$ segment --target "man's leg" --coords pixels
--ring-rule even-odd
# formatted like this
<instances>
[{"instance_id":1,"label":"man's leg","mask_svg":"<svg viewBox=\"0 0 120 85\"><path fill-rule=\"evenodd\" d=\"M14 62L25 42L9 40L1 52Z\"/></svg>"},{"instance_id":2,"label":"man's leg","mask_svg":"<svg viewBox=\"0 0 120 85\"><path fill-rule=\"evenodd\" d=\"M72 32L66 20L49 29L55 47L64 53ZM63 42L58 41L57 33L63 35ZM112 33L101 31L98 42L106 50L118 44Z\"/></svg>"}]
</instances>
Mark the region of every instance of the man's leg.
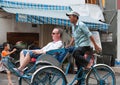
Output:
<instances>
[{"instance_id":1,"label":"man's leg","mask_svg":"<svg viewBox=\"0 0 120 85\"><path fill-rule=\"evenodd\" d=\"M75 49L73 53L73 57L75 58L75 62L77 67L78 72L79 70L82 66L83 62L81 59L84 53L83 54L82 49L83 48L79 47ZM84 78L81 78L82 76L83 75L83 71L81 70L82 71L78 74L78 78L80 78L82 79L81 80L77 80L79 81L74 85L82 85L83 81L84 83ZM82 62L81 63L81 61L82 61Z\"/></svg>"},{"instance_id":2,"label":"man's leg","mask_svg":"<svg viewBox=\"0 0 120 85\"><path fill-rule=\"evenodd\" d=\"M28 51L26 55L24 58L25 59L20 61L22 61L19 68L18 69L22 71L25 67L30 61L31 57L30 59L30 55Z\"/></svg>"},{"instance_id":3,"label":"man's leg","mask_svg":"<svg viewBox=\"0 0 120 85\"><path fill-rule=\"evenodd\" d=\"M75 85L84 85L85 83L85 78L83 77L83 73L84 73L82 68L83 66L80 62L79 58L75 60L78 72L81 68L80 74L79 72L78 77L79 78L81 79L77 81L79 82Z\"/></svg>"},{"instance_id":4,"label":"man's leg","mask_svg":"<svg viewBox=\"0 0 120 85\"><path fill-rule=\"evenodd\" d=\"M25 50L22 50L20 53L20 66L21 66L25 58L25 53L24 55Z\"/></svg>"}]
</instances>

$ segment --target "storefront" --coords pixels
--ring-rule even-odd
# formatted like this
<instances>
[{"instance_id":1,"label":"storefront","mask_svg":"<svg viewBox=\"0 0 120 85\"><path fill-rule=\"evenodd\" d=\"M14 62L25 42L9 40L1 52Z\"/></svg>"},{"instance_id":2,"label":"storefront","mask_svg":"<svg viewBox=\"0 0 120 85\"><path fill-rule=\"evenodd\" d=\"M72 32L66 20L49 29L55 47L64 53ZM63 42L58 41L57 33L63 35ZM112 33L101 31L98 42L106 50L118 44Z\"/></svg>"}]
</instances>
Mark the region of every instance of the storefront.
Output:
<instances>
[{"instance_id":1,"label":"storefront","mask_svg":"<svg viewBox=\"0 0 120 85\"><path fill-rule=\"evenodd\" d=\"M61 2L58 0L54 0L54 3L50 2L50 4L47 0L43 0L39 1L39 5L37 1L36 2L31 0L27 1L27 2L23 0L24 1L12 0L2 0L1 5L2 9L6 11L7 12L11 13L15 15L16 23L21 23L21 22L25 24L26 23L31 23L39 25L40 41L40 47L44 46L45 45L50 41L51 41L51 37L47 37L50 36L51 36L51 32L54 27L59 26L63 28L64 28L65 31L63 31L68 33L67 29L68 31L70 27L71 26L68 17L66 17L66 13L72 10L74 10L80 13L80 20L86 24L89 28L91 30L99 31L104 32L108 32L109 25L101 22L99 20L103 21L105 20L103 15L102 11L98 5L92 4L85 4L85 0L76 0L76 2L73 0L67 1L63 4L58 2ZM70 38L70 36L66 34L64 40L66 40L65 43L68 43ZM79 3L81 4L78 4Z\"/></svg>"},{"instance_id":2,"label":"storefront","mask_svg":"<svg viewBox=\"0 0 120 85\"><path fill-rule=\"evenodd\" d=\"M77 10L75 10L79 8L78 12L81 14L80 19L82 21L91 29L94 30L107 31L108 27L108 25L104 23L98 21L100 20L104 21L104 19L102 13L102 12L98 6L96 5L85 4L85 0L81 0L81 2L78 0L75 2L72 0L70 2L64 1L66 3L62 4L55 0L55 1L53 4L52 2L48 3L49 2L45 0L41 0L38 5L38 2L34 2L31 0L27 2L25 1L20 1L22 2L15 0L2 0L1 5L2 5L2 9L6 11L7 12L15 14L17 23L18 22L25 22L30 23L39 24L41 28L44 28L45 25L46 30L51 25L58 25L64 27L70 27L70 23L68 19L68 17L66 17L66 13L72 10L78 11ZM92 13L96 11L92 11L90 10L95 10L96 8L97 12L98 13ZM45 35L41 35L42 37ZM79 3L79 4L76 3L80 2ZM98 15L100 17L97 17ZM48 27L46 26L47 24L48 26ZM82 10L85 9L87 10ZM43 41L42 39L42 41L41 44ZM95 15L96 17L94 17ZM82 16L83 15L85 16Z\"/></svg>"}]
</instances>

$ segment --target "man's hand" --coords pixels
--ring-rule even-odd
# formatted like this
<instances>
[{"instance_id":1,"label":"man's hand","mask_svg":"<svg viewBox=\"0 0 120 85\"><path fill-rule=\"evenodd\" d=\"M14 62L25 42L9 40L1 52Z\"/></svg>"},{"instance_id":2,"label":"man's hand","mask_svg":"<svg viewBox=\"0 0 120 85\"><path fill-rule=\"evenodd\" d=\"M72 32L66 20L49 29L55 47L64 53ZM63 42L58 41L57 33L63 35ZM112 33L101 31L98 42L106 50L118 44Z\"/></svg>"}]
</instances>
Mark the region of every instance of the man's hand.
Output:
<instances>
[{"instance_id":1,"label":"man's hand","mask_svg":"<svg viewBox=\"0 0 120 85\"><path fill-rule=\"evenodd\" d=\"M36 54L41 54L41 50L33 50L33 53Z\"/></svg>"},{"instance_id":2,"label":"man's hand","mask_svg":"<svg viewBox=\"0 0 120 85\"><path fill-rule=\"evenodd\" d=\"M66 45L65 48L71 47L70 46L70 45Z\"/></svg>"},{"instance_id":3,"label":"man's hand","mask_svg":"<svg viewBox=\"0 0 120 85\"><path fill-rule=\"evenodd\" d=\"M97 53L101 52L102 50L97 44L95 41L93 36L90 36L90 40L91 40L94 46L96 51L97 51Z\"/></svg>"},{"instance_id":4,"label":"man's hand","mask_svg":"<svg viewBox=\"0 0 120 85\"><path fill-rule=\"evenodd\" d=\"M99 53L103 50L97 45L95 45L95 49L97 53Z\"/></svg>"},{"instance_id":5,"label":"man's hand","mask_svg":"<svg viewBox=\"0 0 120 85\"><path fill-rule=\"evenodd\" d=\"M73 45L74 41L74 38L72 37L69 44L64 47L67 48Z\"/></svg>"},{"instance_id":6,"label":"man's hand","mask_svg":"<svg viewBox=\"0 0 120 85\"><path fill-rule=\"evenodd\" d=\"M41 54L45 52L42 50L33 50L31 51L35 54Z\"/></svg>"}]
</instances>

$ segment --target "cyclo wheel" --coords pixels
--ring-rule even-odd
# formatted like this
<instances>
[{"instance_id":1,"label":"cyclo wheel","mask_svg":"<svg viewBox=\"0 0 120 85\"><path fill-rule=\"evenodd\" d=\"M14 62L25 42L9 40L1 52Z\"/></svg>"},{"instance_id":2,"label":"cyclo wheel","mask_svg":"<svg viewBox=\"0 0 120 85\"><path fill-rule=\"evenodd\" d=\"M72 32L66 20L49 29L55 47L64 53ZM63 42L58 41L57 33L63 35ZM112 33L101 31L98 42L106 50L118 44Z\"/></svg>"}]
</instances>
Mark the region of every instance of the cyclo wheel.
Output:
<instances>
[{"instance_id":1,"label":"cyclo wheel","mask_svg":"<svg viewBox=\"0 0 120 85\"><path fill-rule=\"evenodd\" d=\"M97 66L96 64L90 72L89 71L86 77L86 85L116 85L116 81L114 72L108 65L102 64L97 64Z\"/></svg>"},{"instance_id":2,"label":"cyclo wheel","mask_svg":"<svg viewBox=\"0 0 120 85\"><path fill-rule=\"evenodd\" d=\"M39 62L41 61L37 62L37 63L34 69L31 71L27 73L28 70L31 69L34 64L35 63L31 63L29 64L27 69L25 70L23 71L26 72L27 75L32 76L33 73L38 69L44 66L46 66L50 65L48 66L53 65L48 62ZM23 80L27 83L29 84L31 80L29 79L23 78L19 78L19 85L22 85L23 83L22 84Z\"/></svg>"},{"instance_id":3,"label":"cyclo wheel","mask_svg":"<svg viewBox=\"0 0 120 85\"><path fill-rule=\"evenodd\" d=\"M33 73L38 69L42 67L48 65L46 66L51 65L55 65L59 63L53 56L46 54L44 54L38 57L36 62L33 62L29 63L27 66L26 65L27 69L25 69L25 73L29 74L27 73ZM31 68L31 72L30 70Z\"/></svg>"},{"instance_id":4,"label":"cyclo wheel","mask_svg":"<svg viewBox=\"0 0 120 85\"><path fill-rule=\"evenodd\" d=\"M32 74L31 85L67 85L66 77L65 76L62 70L55 66L45 66L40 68L36 71L35 71L33 75Z\"/></svg>"}]
</instances>

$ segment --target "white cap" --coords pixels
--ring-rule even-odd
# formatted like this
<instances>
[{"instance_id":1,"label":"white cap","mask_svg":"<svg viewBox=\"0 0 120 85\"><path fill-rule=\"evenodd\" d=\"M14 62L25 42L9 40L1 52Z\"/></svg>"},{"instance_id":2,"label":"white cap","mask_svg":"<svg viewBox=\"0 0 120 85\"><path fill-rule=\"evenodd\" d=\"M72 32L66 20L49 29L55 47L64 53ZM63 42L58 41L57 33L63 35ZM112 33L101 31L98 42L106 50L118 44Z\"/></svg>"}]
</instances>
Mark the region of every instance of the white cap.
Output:
<instances>
[{"instance_id":1,"label":"white cap","mask_svg":"<svg viewBox=\"0 0 120 85\"><path fill-rule=\"evenodd\" d=\"M79 13L75 12L76 11L72 11L68 13L66 13L66 16L74 15L78 17L79 17Z\"/></svg>"}]
</instances>

